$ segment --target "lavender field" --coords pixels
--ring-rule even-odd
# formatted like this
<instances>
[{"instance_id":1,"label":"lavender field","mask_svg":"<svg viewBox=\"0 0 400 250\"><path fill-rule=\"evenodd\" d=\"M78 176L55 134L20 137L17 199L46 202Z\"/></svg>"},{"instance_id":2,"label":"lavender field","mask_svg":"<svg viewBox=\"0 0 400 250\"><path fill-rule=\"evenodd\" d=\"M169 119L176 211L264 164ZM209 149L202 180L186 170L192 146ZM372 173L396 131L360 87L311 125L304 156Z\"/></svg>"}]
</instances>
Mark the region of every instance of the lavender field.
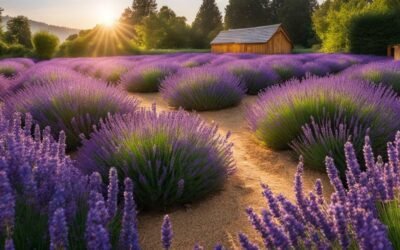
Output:
<instances>
[{"instance_id":1,"label":"lavender field","mask_svg":"<svg viewBox=\"0 0 400 250\"><path fill-rule=\"evenodd\" d=\"M176 53L178 54L94 58L61 58L38 62L23 58L0 60L0 96L2 104L0 115L0 249L247 249L400 249L399 203L400 178L400 63L384 57L343 54L258 55L238 54Z\"/></svg>"}]
</instances>

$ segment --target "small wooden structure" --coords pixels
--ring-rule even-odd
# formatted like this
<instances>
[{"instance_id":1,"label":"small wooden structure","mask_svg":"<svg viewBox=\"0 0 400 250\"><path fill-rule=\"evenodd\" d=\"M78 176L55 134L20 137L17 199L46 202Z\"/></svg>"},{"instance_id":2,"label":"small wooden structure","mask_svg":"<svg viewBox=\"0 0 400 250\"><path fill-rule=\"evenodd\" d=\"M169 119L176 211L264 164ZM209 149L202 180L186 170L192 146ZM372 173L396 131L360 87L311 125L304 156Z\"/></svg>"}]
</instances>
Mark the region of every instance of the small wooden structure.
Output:
<instances>
[{"instance_id":1,"label":"small wooden structure","mask_svg":"<svg viewBox=\"0 0 400 250\"><path fill-rule=\"evenodd\" d=\"M245 53L268 54L287 54L292 52L293 45L287 33L280 23L274 25L237 29L231 29L226 31L222 31L211 43L211 51L214 53Z\"/></svg>"},{"instance_id":2,"label":"small wooden structure","mask_svg":"<svg viewBox=\"0 0 400 250\"><path fill-rule=\"evenodd\" d=\"M388 46L387 51L388 56L394 58L394 60L400 60L400 44L396 44L398 45L392 45Z\"/></svg>"}]
</instances>

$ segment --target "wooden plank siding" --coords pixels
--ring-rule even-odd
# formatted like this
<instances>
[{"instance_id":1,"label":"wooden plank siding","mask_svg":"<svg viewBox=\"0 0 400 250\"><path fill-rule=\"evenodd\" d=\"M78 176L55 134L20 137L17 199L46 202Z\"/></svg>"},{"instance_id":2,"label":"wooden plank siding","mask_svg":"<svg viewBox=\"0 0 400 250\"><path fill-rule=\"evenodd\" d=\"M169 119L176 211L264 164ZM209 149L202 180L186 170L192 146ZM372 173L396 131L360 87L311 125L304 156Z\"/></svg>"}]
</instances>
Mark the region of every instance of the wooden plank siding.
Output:
<instances>
[{"instance_id":1,"label":"wooden plank siding","mask_svg":"<svg viewBox=\"0 0 400 250\"><path fill-rule=\"evenodd\" d=\"M392 46L388 46L387 52L388 56L393 58L395 60L400 60L400 45L390 45Z\"/></svg>"},{"instance_id":2,"label":"wooden plank siding","mask_svg":"<svg viewBox=\"0 0 400 250\"><path fill-rule=\"evenodd\" d=\"M400 60L400 45L396 45L398 46L394 46L394 60Z\"/></svg>"},{"instance_id":3,"label":"wooden plank siding","mask_svg":"<svg viewBox=\"0 0 400 250\"><path fill-rule=\"evenodd\" d=\"M268 42L264 43L258 43L238 44L234 43L230 44L212 44L212 53L244 53L267 54L286 54L291 53L293 48L292 44L284 32L280 28L271 38Z\"/></svg>"}]
</instances>

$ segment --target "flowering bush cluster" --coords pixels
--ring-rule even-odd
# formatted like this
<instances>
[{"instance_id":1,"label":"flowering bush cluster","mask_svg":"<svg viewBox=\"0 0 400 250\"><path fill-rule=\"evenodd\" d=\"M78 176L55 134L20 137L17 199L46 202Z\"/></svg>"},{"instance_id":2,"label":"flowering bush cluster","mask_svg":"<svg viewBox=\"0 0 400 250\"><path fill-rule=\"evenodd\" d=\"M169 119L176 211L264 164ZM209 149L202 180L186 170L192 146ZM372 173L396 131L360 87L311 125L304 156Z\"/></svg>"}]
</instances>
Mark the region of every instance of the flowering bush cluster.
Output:
<instances>
[{"instance_id":1,"label":"flowering bush cluster","mask_svg":"<svg viewBox=\"0 0 400 250\"><path fill-rule=\"evenodd\" d=\"M4 62L0 62L0 75L6 78L13 78L20 74L25 70L25 66L19 63L18 63L11 61L2 61Z\"/></svg>"},{"instance_id":2,"label":"flowering bush cluster","mask_svg":"<svg viewBox=\"0 0 400 250\"><path fill-rule=\"evenodd\" d=\"M371 63L366 65L358 66L353 67L343 73L343 75L347 76L352 79L362 80L371 82L375 84L382 84L390 86L398 93L400 93L400 63L396 62L380 62L376 63Z\"/></svg>"},{"instance_id":3,"label":"flowering bush cluster","mask_svg":"<svg viewBox=\"0 0 400 250\"><path fill-rule=\"evenodd\" d=\"M254 65L248 62L238 62L226 65L227 70L235 76L240 79L242 83L247 89L248 94L256 95L262 90L276 83L280 80L279 76L273 70L266 67L262 67L259 65Z\"/></svg>"},{"instance_id":4,"label":"flowering bush cluster","mask_svg":"<svg viewBox=\"0 0 400 250\"><path fill-rule=\"evenodd\" d=\"M326 155L334 156L340 167L344 167L342 146L350 135L356 136L368 133L372 139L377 152L382 152L385 147L385 143L393 137L400 125L399 119L400 115L400 104L395 93L383 86L374 86L364 82L357 81L342 77L328 77L324 78L311 78L301 81L294 80L281 86L273 87L261 94L256 104L248 109L248 120L251 127L259 138L268 146L274 149L288 149L290 146L305 158L305 162L320 169ZM357 146L357 153L360 154L361 148Z\"/></svg>"},{"instance_id":5,"label":"flowering bush cluster","mask_svg":"<svg viewBox=\"0 0 400 250\"><path fill-rule=\"evenodd\" d=\"M68 149L76 149L80 142L80 134L89 135L92 130L93 125L97 125L100 119L106 117L109 113L113 114L118 113L128 113L134 111L138 105L138 101L125 95L126 94L112 87L107 87L104 83L91 79L81 77L73 82L67 81L58 81L53 84L38 86L30 86L14 95L8 95L3 99L6 107L6 112L9 117L16 111L24 113L28 112L32 115L34 122L43 126L50 126L53 131L53 135L57 136L60 131L64 131L67 136L67 141Z\"/></svg>"},{"instance_id":6,"label":"flowering bush cluster","mask_svg":"<svg viewBox=\"0 0 400 250\"><path fill-rule=\"evenodd\" d=\"M176 73L179 69L179 65L169 64L151 64L136 68L122 76L121 82L123 89L129 92L158 92L161 82L166 78L172 74Z\"/></svg>"},{"instance_id":7,"label":"flowering bush cluster","mask_svg":"<svg viewBox=\"0 0 400 250\"><path fill-rule=\"evenodd\" d=\"M205 111L210 110L218 110L239 105L246 91L246 88L239 78L238 78L224 70L204 67L204 68L185 70L166 79L161 86L161 93L170 106L177 108L181 107L187 110Z\"/></svg>"},{"instance_id":8,"label":"flowering bush cluster","mask_svg":"<svg viewBox=\"0 0 400 250\"><path fill-rule=\"evenodd\" d=\"M37 65L31 68L24 74L14 80L10 84L9 92L14 93L31 86L40 86L44 85L53 84L56 82L63 81L73 84L83 78L81 75L67 68L60 66L54 65L50 65L46 63Z\"/></svg>"},{"instance_id":9,"label":"flowering bush cluster","mask_svg":"<svg viewBox=\"0 0 400 250\"><path fill-rule=\"evenodd\" d=\"M119 170L121 177L129 177L135 182L135 197L140 207L158 209L177 204L184 204L196 200L221 187L227 177L234 169L231 149L232 145L228 140L229 134L225 137L218 135L216 125L209 126L197 116L192 116L184 111L156 113L155 106L152 111L143 109L129 115L109 116L107 120L101 124L100 129L92 134L90 140L83 141L83 147L79 150L77 158L78 166L86 173L99 172L106 180L109 169L114 166Z\"/></svg>"}]
</instances>

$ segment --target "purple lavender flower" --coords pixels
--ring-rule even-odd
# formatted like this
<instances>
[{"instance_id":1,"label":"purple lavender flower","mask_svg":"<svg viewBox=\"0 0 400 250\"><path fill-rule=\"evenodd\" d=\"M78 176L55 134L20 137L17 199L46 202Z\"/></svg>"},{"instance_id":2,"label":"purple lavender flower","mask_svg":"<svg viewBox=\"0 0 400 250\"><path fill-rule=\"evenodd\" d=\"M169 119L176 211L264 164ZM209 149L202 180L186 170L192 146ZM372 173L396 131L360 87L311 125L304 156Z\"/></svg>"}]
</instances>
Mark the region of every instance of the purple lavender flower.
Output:
<instances>
[{"instance_id":1,"label":"purple lavender flower","mask_svg":"<svg viewBox=\"0 0 400 250\"><path fill-rule=\"evenodd\" d=\"M240 243L243 249L246 250L259 250L258 246L249 241L248 237L245 234L241 233L240 232L239 237Z\"/></svg>"},{"instance_id":2,"label":"purple lavender flower","mask_svg":"<svg viewBox=\"0 0 400 250\"><path fill-rule=\"evenodd\" d=\"M359 182L361 171L353 145L349 142L348 141L345 145L345 151L346 161L348 168L347 178L347 182L349 185L353 185L358 182Z\"/></svg>"},{"instance_id":3,"label":"purple lavender flower","mask_svg":"<svg viewBox=\"0 0 400 250\"><path fill-rule=\"evenodd\" d=\"M161 231L161 237L163 248L166 250L170 249L172 242L173 235L172 226L168 215L167 214L164 218Z\"/></svg>"},{"instance_id":4,"label":"purple lavender flower","mask_svg":"<svg viewBox=\"0 0 400 250\"><path fill-rule=\"evenodd\" d=\"M204 249L201 245L197 244L196 243L193 249L194 250L204 250Z\"/></svg>"},{"instance_id":5,"label":"purple lavender flower","mask_svg":"<svg viewBox=\"0 0 400 250\"><path fill-rule=\"evenodd\" d=\"M85 235L86 242L87 248L91 250L102 249L111 249L111 247L107 230L105 228L106 223L108 219L106 207L102 198L95 203L95 204L91 206L87 217Z\"/></svg>"},{"instance_id":6,"label":"purple lavender flower","mask_svg":"<svg viewBox=\"0 0 400 250\"><path fill-rule=\"evenodd\" d=\"M0 231L7 232L12 232L14 227L15 205L15 199L14 192L10 184L9 180L5 171L0 171Z\"/></svg>"},{"instance_id":7,"label":"purple lavender flower","mask_svg":"<svg viewBox=\"0 0 400 250\"><path fill-rule=\"evenodd\" d=\"M345 211L344 207L340 204L335 204L332 209L333 209L333 212L335 220L334 219L335 225L335 229L339 236L340 244L343 249L348 249L349 245L350 245L349 236L347 229L347 223L346 218Z\"/></svg>"},{"instance_id":8,"label":"purple lavender flower","mask_svg":"<svg viewBox=\"0 0 400 250\"><path fill-rule=\"evenodd\" d=\"M5 246L4 249L7 250L15 250L15 248L13 240L11 238L7 238L5 242Z\"/></svg>"},{"instance_id":9,"label":"purple lavender flower","mask_svg":"<svg viewBox=\"0 0 400 250\"><path fill-rule=\"evenodd\" d=\"M327 157L325 162L328 176L333 187L334 187L339 199L343 205L344 204L346 203L346 192L344 187L343 184L340 179L339 174L332 158L328 157Z\"/></svg>"},{"instance_id":10,"label":"purple lavender flower","mask_svg":"<svg viewBox=\"0 0 400 250\"><path fill-rule=\"evenodd\" d=\"M280 212L280 208L278 204L274 195L271 190L267 185L263 184L262 183L263 192L263 196L267 199L269 206L270 210L272 213L274 217L278 218L281 216Z\"/></svg>"},{"instance_id":11,"label":"purple lavender flower","mask_svg":"<svg viewBox=\"0 0 400 250\"><path fill-rule=\"evenodd\" d=\"M64 209L60 208L55 211L53 216L51 222L49 230L50 234L50 248L51 250L55 250L68 249L68 230Z\"/></svg>"},{"instance_id":12,"label":"purple lavender flower","mask_svg":"<svg viewBox=\"0 0 400 250\"><path fill-rule=\"evenodd\" d=\"M261 218L256 214L252 208L247 208L246 210L247 216L248 214L249 219L253 226L260 234L263 239L264 243L266 248L270 248L274 246L275 242L274 244L272 236L269 229L270 228L267 228Z\"/></svg>"},{"instance_id":13,"label":"purple lavender flower","mask_svg":"<svg viewBox=\"0 0 400 250\"><path fill-rule=\"evenodd\" d=\"M140 248L138 240L137 224L136 213L136 205L133 196L133 185L132 181L128 178L126 178L124 184L125 184L124 201L124 207L122 221L122 227L119 238L119 245L121 249L126 249L139 250Z\"/></svg>"},{"instance_id":14,"label":"purple lavender flower","mask_svg":"<svg viewBox=\"0 0 400 250\"><path fill-rule=\"evenodd\" d=\"M225 250L225 249L222 244L217 244L214 248L214 250Z\"/></svg>"},{"instance_id":15,"label":"purple lavender flower","mask_svg":"<svg viewBox=\"0 0 400 250\"><path fill-rule=\"evenodd\" d=\"M116 214L117 210L118 194L118 176L117 171L115 168L111 168L109 174L109 183L108 190L107 205L108 211L110 218L113 218Z\"/></svg>"}]
</instances>

